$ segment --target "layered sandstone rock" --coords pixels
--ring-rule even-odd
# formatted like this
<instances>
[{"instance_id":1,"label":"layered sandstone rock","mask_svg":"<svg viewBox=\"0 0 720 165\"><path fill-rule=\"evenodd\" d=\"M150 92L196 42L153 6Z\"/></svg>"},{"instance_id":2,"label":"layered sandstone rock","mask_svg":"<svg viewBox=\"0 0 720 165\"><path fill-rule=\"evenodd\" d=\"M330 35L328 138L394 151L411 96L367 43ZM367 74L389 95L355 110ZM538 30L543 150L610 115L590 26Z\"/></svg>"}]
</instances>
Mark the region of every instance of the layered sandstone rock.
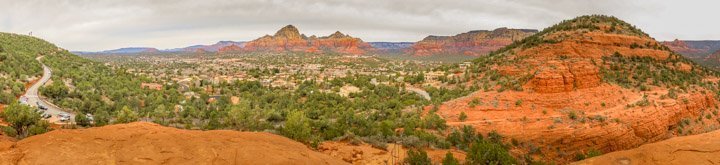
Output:
<instances>
[{"instance_id":1,"label":"layered sandstone rock","mask_svg":"<svg viewBox=\"0 0 720 165\"><path fill-rule=\"evenodd\" d=\"M478 78L465 84L474 85L496 84L495 89L514 81L523 85L521 90L479 90L467 96L448 101L439 106L437 113L453 126L471 125L480 133L496 131L506 137L507 142L518 143L511 151L516 155L530 154L533 158L551 162L566 163L574 159L575 155L585 153L591 150L598 150L604 153L627 149L677 136L696 134L720 128L720 115L710 115L718 103L714 90L694 82L681 86L665 81L654 84L652 78L645 78L647 88L623 87L609 81L603 80L606 69L612 69L611 65L620 65L615 70L631 67L625 65L642 66L668 66L653 68L635 68L653 72L670 72L683 74L688 77L698 78L712 86L717 85L717 79L704 68L688 62L681 56L667 49L648 35L628 24L613 17L599 16L586 16L563 22L491 56L476 60L480 69L488 69L477 73ZM636 71L629 71L622 80L641 84ZM459 121L460 114L467 114L466 120ZM500 77L495 81L488 79L488 75ZM617 63L614 58L626 61ZM487 73L498 73L503 76L492 75ZM433 107L425 107L428 111ZM680 88L686 89L679 93Z\"/></svg>"},{"instance_id":2,"label":"layered sandstone rock","mask_svg":"<svg viewBox=\"0 0 720 165\"><path fill-rule=\"evenodd\" d=\"M601 81L598 67L593 64L588 60L573 60L571 61L548 61L545 66L540 68L530 81L530 86L535 92L546 93L568 92L576 89L580 89L596 87L600 85Z\"/></svg>"},{"instance_id":3,"label":"layered sandstone rock","mask_svg":"<svg viewBox=\"0 0 720 165\"><path fill-rule=\"evenodd\" d=\"M623 165L638 164L715 164L720 162L720 140L720 130L707 133L682 137L678 137L663 141L644 145L634 149L609 153L600 156L577 162L571 163L579 165L594 164L600 165L615 164Z\"/></svg>"},{"instance_id":4,"label":"layered sandstone rock","mask_svg":"<svg viewBox=\"0 0 720 165\"><path fill-rule=\"evenodd\" d=\"M395 164L401 164L407 156L407 152L408 148L403 147L398 144L388 144L386 149L379 149L363 143L359 144L353 144L346 142L329 141L321 143L318 149L321 152L336 158L344 160L346 162L353 164L372 165ZM452 154L458 161L463 162L465 161L466 154L462 151L455 149L424 149L427 153L428 156L434 164L440 164L448 152Z\"/></svg>"},{"instance_id":5,"label":"layered sandstone rock","mask_svg":"<svg viewBox=\"0 0 720 165\"><path fill-rule=\"evenodd\" d=\"M255 51L280 52L297 52L320 53L332 53L353 54L357 55L365 53L373 48L369 44L364 42L360 39L349 36L338 31L326 37L314 37L316 36L307 37L299 32L298 29L291 25L281 28L274 36L267 35L247 43L243 50L252 52Z\"/></svg>"},{"instance_id":6,"label":"layered sandstone rock","mask_svg":"<svg viewBox=\"0 0 720 165\"><path fill-rule=\"evenodd\" d=\"M268 133L227 131L206 131L184 130L160 126L156 124L141 122L122 124L93 128L70 130L57 130L31 137L15 142L0 137L0 164L4 165L27 164L309 164L348 164L343 161L309 149L307 146L284 137Z\"/></svg>"},{"instance_id":7,"label":"layered sandstone rock","mask_svg":"<svg viewBox=\"0 0 720 165\"><path fill-rule=\"evenodd\" d=\"M512 43L512 42L520 40L537 32L537 30L523 29L517 29L499 28L492 31L483 30L473 31L452 36L429 36L414 44L408 51L409 53L417 56L440 55L463 55L476 56L488 54L489 52L497 50Z\"/></svg>"}]
</instances>

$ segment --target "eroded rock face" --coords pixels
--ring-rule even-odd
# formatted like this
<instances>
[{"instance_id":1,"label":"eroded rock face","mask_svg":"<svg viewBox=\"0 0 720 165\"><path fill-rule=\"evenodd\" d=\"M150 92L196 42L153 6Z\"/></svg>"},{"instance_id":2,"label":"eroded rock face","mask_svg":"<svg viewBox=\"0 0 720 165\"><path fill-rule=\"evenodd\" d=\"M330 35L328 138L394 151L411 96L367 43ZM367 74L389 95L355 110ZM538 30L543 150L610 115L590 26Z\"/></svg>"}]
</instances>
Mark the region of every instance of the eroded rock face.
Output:
<instances>
[{"instance_id":1,"label":"eroded rock face","mask_svg":"<svg viewBox=\"0 0 720 165\"><path fill-rule=\"evenodd\" d=\"M309 164L348 164L343 161L309 149L307 146L284 137L268 133L228 131L206 131L184 130L166 127L151 123L141 122L122 124L93 128L72 130L57 130L44 134L33 136L14 143L11 148L4 144L7 140L0 139L0 161L1 165L30 164Z\"/></svg>"},{"instance_id":2,"label":"eroded rock face","mask_svg":"<svg viewBox=\"0 0 720 165\"><path fill-rule=\"evenodd\" d=\"M720 138L720 130L707 133L682 137L677 137L655 143L643 145L637 148L623 151L619 151L606 154L600 156L577 162L571 163L580 165L593 164L603 165L612 164L711 164L716 162L720 162L720 141L716 140Z\"/></svg>"},{"instance_id":3,"label":"eroded rock face","mask_svg":"<svg viewBox=\"0 0 720 165\"><path fill-rule=\"evenodd\" d=\"M612 68L608 65L635 65L608 61L604 57L618 56L629 59L650 58L655 60L638 61L653 65L665 65L669 67L649 71L676 72L696 76L706 83L717 85L717 78L696 64L684 62L682 57L664 47L648 35L626 23L611 17L587 16L563 22L532 38L500 52L494 56L485 58L479 64L490 65L485 68L523 83L522 90L479 90L467 96L444 102L436 113L444 118L450 126L470 125L483 134L494 131L506 137L508 143L512 141L521 144L510 150L517 156L529 154L534 158L552 162L567 163L578 153L583 154L592 149L608 152L628 149L677 136L701 133L720 128L720 116L708 114L715 110L718 103L714 89L696 83L682 86L666 83L652 84L652 78L646 79L647 88L622 87L614 83L603 81L600 68ZM506 85L508 81L501 79L497 81L483 82L488 74L478 73L478 81L470 80L469 84L488 84L495 83ZM680 88L687 88L683 92L669 93ZM463 113L467 115L464 121L457 119ZM425 108L430 111L432 105ZM636 75L626 75L632 78Z\"/></svg>"},{"instance_id":4,"label":"eroded rock face","mask_svg":"<svg viewBox=\"0 0 720 165\"><path fill-rule=\"evenodd\" d=\"M275 35L271 36L267 35L247 43L243 50L252 52L253 51L282 52L297 52L320 53L329 53L333 52L347 54L353 54L357 55L366 53L368 50L372 50L372 47L358 38L354 38L338 31L326 37L314 37L316 36L307 37L299 33L299 31L293 25L288 25L278 31Z\"/></svg>"},{"instance_id":5,"label":"eroded rock face","mask_svg":"<svg viewBox=\"0 0 720 165\"><path fill-rule=\"evenodd\" d=\"M492 31L483 30L473 31L452 36L429 36L413 45L408 51L408 53L418 56L439 55L445 55L450 54L475 56L484 55L508 45L515 41L520 40L537 32L537 30L521 29L514 29L500 28Z\"/></svg>"},{"instance_id":6,"label":"eroded rock face","mask_svg":"<svg viewBox=\"0 0 720 165\"><path fill-rule=\"evenodd\" d=\"M449 125L454 126L470 125L480 132L485 134L492 131L496 131L508 139L513 139L523 144L514 154L521 155L528 153L529 148L535 147L543 154L542 161L564 162L571 161L576 153L586 152L592 149L598 150L604 153L633 148L646 143L655 142L676 136L695 133L702 133L710 128L720 126L717 115L707 120L703 114L712 113L708 110L716 104L715 98L711 95L707 95L697 92L679 95L677 99L664 98L668 91L658 89L647 92L648 106L628 106L643 100L644 94L633 92L632 90L605 84L597 87L574 90L570 92L549 93L525 92L484 92L480 91L469 96L447 102L440 106L437 113L446 119ZM472 107L468 104L474 99L478 99L483 103ZM466 121L459 121L458 116L463 112L468 116ZM684 120L692 121L690 125L678 126ZM694 121L702 116L702 123ZM516 104L518 100L522 100L521 104ZM570 113L576 114L572 119ZM679 126L683 132L678 133Z\"/></svg>"},{"instance_id":7,"label":"eroded rock face","mask_svg":"<svg viewBox=\"0 0 720 165\"><path fill-rule=\"evenodd\" d=\"M386 150L375 148L368 144L352 144L345 142L328 141L320 144L318 148L318 151L343 160L346 162L353 164L371 165L394 164L402 164L403 160L407 157L407 152L408 148L403 147L398 144L388 144ZM440 164L448 152L452 153L455 158L460 162L464 162L466 156L464 152L454 149L425 149L428 156L434 164Z\"/></svg>"},{"instance_id":8,"label":"eroded rock face","mask_svg":"<svg viewBox=\"0 0 720 165\"><path fill-rule=\"evenodd\" d=\"M577 89L596 87L600 85L601 81L598 68L588 60L577 60L575 61L550 61L544 66L540 68L530 81L531 87L535 92L544 93L568 92Z\"/></svg>"}]
</instances>

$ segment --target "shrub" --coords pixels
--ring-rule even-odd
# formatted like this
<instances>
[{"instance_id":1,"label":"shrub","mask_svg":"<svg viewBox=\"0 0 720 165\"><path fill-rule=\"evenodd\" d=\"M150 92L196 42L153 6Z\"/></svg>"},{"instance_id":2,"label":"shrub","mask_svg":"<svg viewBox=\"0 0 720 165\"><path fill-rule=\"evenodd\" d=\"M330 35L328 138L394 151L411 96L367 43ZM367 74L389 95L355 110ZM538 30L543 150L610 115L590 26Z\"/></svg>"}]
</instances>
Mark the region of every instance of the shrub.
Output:
<instances>
[{"instance_id":1,"label":"shrub","mask_svg":"<svg viewBox=\"0 0 720 165\"><path fill-rule=\"evenodd\" d=\"M8 136L15 137L19 134L18 133L14 128L7 126L0 126L3 128L1 128L4 135Z\"/></svg>"},{"instance_id":2,"label":"shrub","mask_svg":"<svg viewBox=\"0 0 720 165\"><path fill-rule=\"evenodd\" d=\"M431 165L431 161L426 152L422 150L416 150L412 149L407 151L407 156L404 161L405 161L405 163L412 165Z\"/></svg>"},{"instance_id":3,"label":"shrub","mask_svg":"<svg viewBox=\"0 0 720 165\"><path fill-rule=\"evenodd\" d=\"M460 165L459 161L455 158L454 157L452 153L451 152L447 152L444 159L443 158L442 164L445 165Z\"/></svg>"},{"instance_id":4,"label":"shrub","mask_svg":"<svg viewBox=\"0 0 720 165\"><path fill-rule=\"evenodd\" d=\"M523 100L522 99L518 99L515 103L516 106L521 106L523 102Z\"/></svg>"},{"instance_id":5,"label":"shrub","mask_svg":"<svg viewBox=\"0 0 720 165\"><path fill-rule=\"evenodd\" d=\"M308 142L311 135L311 129L310 125L309 120L302 111L295 111L288 114L287 120L282 130L282 134L287 137L294 139L301 142Z\"/></svg>"},{"instance_id":6,"label":"shrub","mask_svg":"<svg viewBox=\"0 0 720 165\"><path fill-rule=\"evenodd\" d=\"M517 162L509 153L506 148L499 144L482 140L474 143L471 147L469 152L467 153L466 160L468 164L504 164L502 165L509 164L517 164Z\"/></svg>"},{"instance_id":7,"label":"shrub","mask_svg":"<svg viewBox=\"0 0 720 165\"><path fill-rule=\"evenodd\" d=\"M118 112L116 121L114 122L117 123L127 123L134 122L138 120L138 114L135 112L131 110L126 106L124 106L120 112Z\"/></svg>"},{"instance_id":8,"label":"shrub","mask_svg":"<svg viewBox=\"0 0 720 165\"><path fill-rule=\"evenodd\" d=\"M79 114L75 116L75 123L76 121L77 125L84 126L89 126L91 123L89 119L84 115L80 114Z\"/></svg>"},{"instance_id":9,"label":"shrub","mask_svg":"<svg viewBox=\"0 0 720 165\"><path fill-rule=\"evenodd\" d=\"M568 117L573 120L579 119L578 118L578 116L575 111L569 111L568 113Z\"/></svg>"},{"instance_id":10,"label":"shrub","mask_svg":"<svg viewBox=\"0 0 720 165\"><path fill-rule=\"evenodd\" d=\"M465 112L461 112L461 114L460 114L458 119L461 121L466 121L467 117L466 113Z\"/></svg>"}]
</instances>

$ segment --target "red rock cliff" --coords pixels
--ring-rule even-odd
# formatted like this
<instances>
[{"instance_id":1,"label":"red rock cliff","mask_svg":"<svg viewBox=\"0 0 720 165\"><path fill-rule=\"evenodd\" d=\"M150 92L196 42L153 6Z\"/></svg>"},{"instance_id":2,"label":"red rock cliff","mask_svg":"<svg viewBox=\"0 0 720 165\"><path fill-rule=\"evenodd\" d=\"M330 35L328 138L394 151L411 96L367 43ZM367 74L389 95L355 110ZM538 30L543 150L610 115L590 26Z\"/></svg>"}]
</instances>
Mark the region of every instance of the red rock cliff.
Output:
<instances>
[{"instance_id":1,"label":"red rock cliff","mask_svg":"<svg viewBox=\"0 0 720 165\"><path fill-rule=\"evenodd\" d=\"M438 55L447 54L458 54L475 56L484 55L508 45L515 41L520 40L537 32L537 30L519 29L498 28L492 31L483 30L473 31L452 36L429 36L418 42L409 49L408 53L418 56Z\"/></svg>"},{"instance_id":2,"label":"red rock cliff","mask_svg":"<svg viewBox=\"0 0 720 165\"><path fill-rule=\"evenodd\" d=\"M372 47L358 38L354 38L341 32L337 32L326 37L314 37L316 36L307 37L299 32L297 28L291 25L287 25L271 36L267 35L247 43L243 49L246 51L286 52L298 52L321 53L333 53L354 54L356 55L363 54L372 49Z\"/></svg>"}]
</instances>

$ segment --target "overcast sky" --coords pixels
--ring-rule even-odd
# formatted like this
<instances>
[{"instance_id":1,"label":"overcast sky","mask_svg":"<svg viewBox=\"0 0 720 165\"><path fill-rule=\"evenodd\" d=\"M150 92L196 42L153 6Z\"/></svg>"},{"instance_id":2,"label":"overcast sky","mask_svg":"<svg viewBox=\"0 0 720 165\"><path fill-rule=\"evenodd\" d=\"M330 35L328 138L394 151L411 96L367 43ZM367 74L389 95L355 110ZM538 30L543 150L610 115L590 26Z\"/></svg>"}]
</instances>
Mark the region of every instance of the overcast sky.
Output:
<instances>
[{"instance_id":1,"label":"overcast sky","mask_svg":"<svg viewBox=\"0 0 720 165\"><path fill-rule=\"evenodd\" d=\"M451 35L472 30L490 30L500 27L541 29L563 20L586 14L604 14L616 16L637 26L659 40L683 39L694 40L720 40L720 23L717 19L717 8L720 4L718 0L513 0L244 0L240 1L226 0L0 0L0 31L27 34L31 31L36 35L69 50L97 51L125 47L154 47L162 49L188 46L196 44L211 44L221 40L246 41L274 32L287 24L294 24L303 34L324 36L338 30L367 41L417 41L428 35Z\"/></svg>"}]
</instances>

